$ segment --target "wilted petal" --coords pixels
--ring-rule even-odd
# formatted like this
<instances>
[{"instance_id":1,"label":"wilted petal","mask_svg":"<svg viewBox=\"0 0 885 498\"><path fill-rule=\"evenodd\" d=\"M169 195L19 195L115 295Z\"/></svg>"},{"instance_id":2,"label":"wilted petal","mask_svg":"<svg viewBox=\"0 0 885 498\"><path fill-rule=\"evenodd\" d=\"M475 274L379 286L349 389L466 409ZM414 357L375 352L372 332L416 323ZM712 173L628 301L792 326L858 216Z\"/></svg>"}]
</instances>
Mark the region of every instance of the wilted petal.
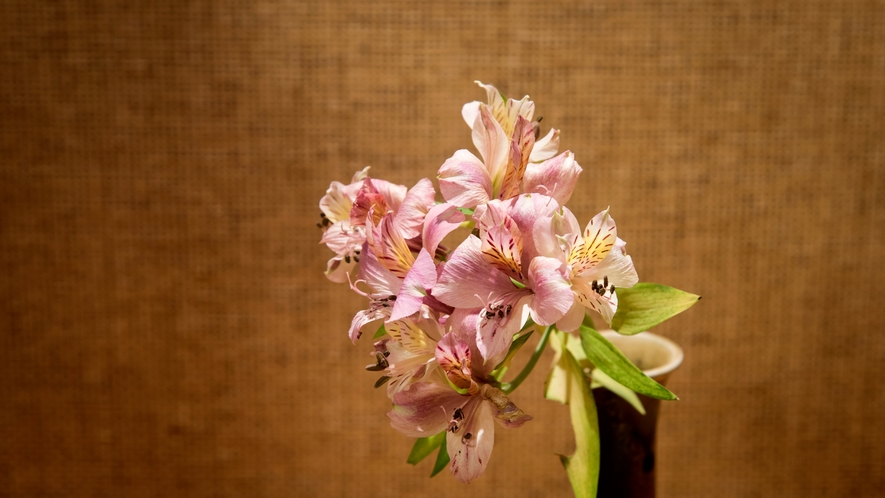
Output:
<instances>
[{"instance_id":1,"label":"wilted petal","mask_svg":"<svg viewBox=\"0 0 885 498\"><path fill-rule=\"evenodd\" d=\"M481 395L491 403L495 407L495 411L494 415L497 422L503 426L509 428L520 428L524 423L534 418L526 414L520 409L508 398L504 392L490 385L486 384L482 386Z\"/></svg>"},{"instance_id":2,"label":"wilted petal","mask_svg":"<svg viewBox=\"0 0 885 498\"><path fill-rule=\"evenodd\" d=\"M438 177L441 193L448 203L460 207L472 207L489 201L492 191L492 180L484 165L469 151L463 149L455 152L455 154L442 165L438 173Z\"/></svg>"},{"instance_id":3,"label":"wilted petal","mask_svg":"<svg viewBox=\"0 0 885 498\"><path fill-rule=\"evenodd\" d=\"M451 415L455 409L465 402L465 397L460 395L448 386L436 383L413 383L410 388L396 394L393 399L394 405L391 411L387 414L391 421L391 426L398 431L410 437L428 437L447 429Z\"/></svg>"},{"instance_id":4,"label":"wilted petal","mask_svg":"<svg viewBox=\"0 0 885 498\"><path fill-rule=\"evenodd\" d=\"M481 475L488 464L494 444L494 418L492 405L478 397L473 397L469 403L462 408L465 417L463 423L459 424L458 430L447 434L447 450L451 458L450 469L454 477L463 483L467 483Z\"/></svg>"},{"instance_id":5,"label":"wilted petal","mask_svg":"<svg viewBox=\"0 0 885 498\"><path fill-rule=\"evenodd\" d=\"M422 225L427 214L435 204L435 191L432 183L429 179L423 178L416 185L409 190L395 216L395 223L398 230L402 235L404 239L411 239L421 234L422 229Z\"/></svg>"},{"instance_id":6,"label":"wilted petal","mask_svg":"<svg viewBox=\"0 0 885 498\"><path fill-rule=\"evenodd\" d=\"M609 254L617 239L617 232L615 222L609 215L609 210L608 209L596 215L588 224L582 236L583 240L573 247L568 258L568 263L571 268L571 275L574 276L583 274L601 262Z\"/></svg>"},{"instance_id":7,"label":"wilted petal","mask_svg":"<svg viewBox=\"0 0 885 498\"><path fill-rule=\"evenodd\" d=\"M428 295L428 289L432 289L438 279L433 259L427 251L422 249L404 279L400 291L397 296L390 319L395 320L414 314L420 309L424 297Z\"/></svg>"},{"instance_id":8,"label":"wilted petal","mask_svg":"<svg viewBox=\"0 0 885 498\"><path fill-rule=\"evenodd\" d=\"M574 300L574 296L571 290L571 283L564 277L565 265L557 259L545 257L537 257L532 260L529 269L529 280L531 288L535 294L531 306L533 320L540 325L550 325L556 323L571 307Z\"/></svg>"},{"instance_id":9,"label":"wilted petal","mask_svg":"<svg viewBox=\"0 0 885 498\"><path fill-rule=\"evenodd\" d=\"M529 193L537 192L552 197L561 205L566 203L571 197L582 169L574 159L574 156L569 150L557 156L541 163L533 163L528 165L523 180L523 191Z\"/></svg>"},{"instance_id":10,"label":"wilted petal","mask_svg":"<svg viewBox=\"0 0 885 498\"><path fill-rule=\"evenodd\" d=\"M435 206L429 210L425 219L422 237L424 248L431 254L435 254L439 245L446 235L457 229L466 218L464 214L453 205L448 203L444 203Z\"/></svg>"},{"instance_id":11,"label":"wilted petal","mask_svg":"<svg viewBox=\"0 0 885 498\"><path fill-rule=\"evenodd\" d=\"M560 131L555 129L551 129L546 136L537 140L531 152L530 158L530 162L534 163L544 161L553 157L557 154L560 141Z\"/></svg>"},{"instance_id":12,"label":"wilted petal","mask_svg":"<svg viewBox=\"0 0 885 498\"><path fill-rule=\"evenodd\" d=\"M475 308L483 305L490 295L503 295L516 289L509 277L497 270L486 262L481 252L482 241L471 234L459 247L454 250L439 277L436 285L433 290L433 295L442 302L457 308Z\"/></svg>"}]
</instances>

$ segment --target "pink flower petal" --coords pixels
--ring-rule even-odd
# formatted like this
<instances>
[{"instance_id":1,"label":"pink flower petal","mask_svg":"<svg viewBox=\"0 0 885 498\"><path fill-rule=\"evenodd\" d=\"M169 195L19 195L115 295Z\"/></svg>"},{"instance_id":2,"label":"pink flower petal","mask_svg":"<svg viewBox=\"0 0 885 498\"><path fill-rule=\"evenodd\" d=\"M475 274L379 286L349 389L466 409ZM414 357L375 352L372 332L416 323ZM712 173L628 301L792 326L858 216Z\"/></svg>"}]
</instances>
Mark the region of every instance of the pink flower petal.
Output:
<instances>
[{"instance_id":1,"label":"pink flower petal","mask_svg":"<svg viewBox=\"0 0 885 498\"><path fill-rule=\"evenodd\" d=\"M450 470L455 478L461 482L467 483L481 475L488 464L494 444L494 435L495 425L492 405L478 397L473 397L462 409L465 418L456 431L447 433L447 450L451 459Z\"/></svg>"},{"instance_id":2,"label":"pink flower petal","mask_svg":"<svg viewBox=\"0 0 885 498\"><path fill-rule=\"evenodd\" d=\"M508 199L519 194L520 187L524 176L529 159L529 154L535 142L534 133L531 122L522 116L517 116L514 128L510 148L510 152L508 164L505 173L500 193L498 199Z\"/></svg>"},{"instance_id":3,"label":"pink flower petal","mask_svg":"<svg viewBox=\"0 0 885 498\"><path fill-rule=\"evenodd\" d=\"M408 191L400 207L396 212L395 221L396 227L402 235L404 239L411 239L421 234L422 226L426 215L435 204L435 191L432 182L428 179L424 178Z\"/></svg>"},{"instance_id":4,"label":"pink flower petal","mask_svg":"<svg viewBox=\"0 0 885 498\"><path fill-rule=\"evenodd\" d=\"M572 306L574 298L571 288L571 283L564 277L565 265L557 259L545 257L537 257L532 260L529 269L529 280L531 288L535 294L531 306L533 320L540 325L550 325L556 323Z\"/></svg>"},{"instance_id":5,"label":"pink flower petal","mask_svg":"<svg viewBox=\"0 0 885 498\"><path fill-rule=\"evenodd\" d=\"M433 296L444 303L457 308L474 308L483 306L490 295L497 296L503 295L516 289L509 277L498 271L486 262L481 253L482 241L471 234L459 247L454 250L443 270L433 290Z\"/></svg>"},{"instance_id":6,"label":"pink flower petal","mask_svg":"<svg viewBox=\"0 0 885 498\"><path fill-rule=\"evenodd\" d=\"M393 399L394 405L391 411L387 414L391 421L391 426L398 431L410 437L428 437L436 434L446 429L453 411L468 399L460 395L448 386L436 383L420 383L412 384L410 388L396 394Z\"/></svg>"},{"instance_id":7,"label":"pink flower petal","mask_svg":"<svg viewBox=\"0 0 885 498\"><path fill-rule=\"evenodd\" d=\"M492 191L492 183L491 178L483 163L467 150L462 149L458 151L439 168L438 177L441 193L448 203L460 207L470 208L489 201Z\"/></svg>"},{"instance_id":8,"label":"pink flower petal","mask_svg":"<svg viewBox=\"0 0 885 498\"><path fill-rule=\"evenodd\" d=\"M444 203L431 208L425 219L423 232L422 236L424 247L430 254L435 254L438 247L442 240L450 233L459 227L461 223L465 221L466 217L455 205Z\"/></svg>"},{"instance_id":9,"label":"pink flower petal","mask_svg":"<svg viewBox=\"0 0 885 498\"><path fill-rule=\"evenodd\" d=\"M529 193L540 193L552 197L561 205L565 204L571 197L582 169L574 159L572 152L567 151L557 156L541 163L532 163L527 166L523 180L523 191Z\"/></svg>"},{"instance_id":10,"label":"pink flower petal","mask_svg":"<svg viewBox=\"0 0 885 498\"><path fill-rule=\"evenodd\" d=\"M596 215L588 224L583 234L582 239L571 251L568 258L568 263L571 268L571 276L583 275L601 262L609 253L617 241L617 232L615 222L609 215L609 210L608 209Z\"/></svg>"},{"instance_id":11,"label":"pink flower petal","mask_svg":"<svg viewBox=\"0 0 885 498\"><path fill-rule=\"evenodd\" d=\"M581 325L585 316L586 308L578 299L574 299L572 306L566 314L555 323L558 329L566 332L570 332L578 329Z\"/></svg>"},{"instance_id":12,"label":"pink flower petal","mask_svg":"<svg viewBox=\"0 0 885 498\"><path fill-rule=\"evenodd\" d=\"M403 281L400 291L397 296L391 315L390 320L397 320L415 313L420 309L424 298L428 295L428 289L432 289L436 283L437 279L436 269L431 256L426 250L422 249Z\"/></svg>"},{"instance_id":13,"label":"pink flower petal","mask_svg":"<svg viewBox=\"0 0 885 498\"><path fill-rule=\"evenodd\" d=\"M553 157L557 154L560 141L560 131L555 129L551 129L546 136L536 141L535 145L532 149L530 157L530 162L535 163L544 161Z\"/></svg>"},{"instance_id":14,"label":"pink flower petal","mask_svg":"<svg viewBox=\"0 0 885 498\"><path fill-rule=\"evenodd\" d=\"M485 167L492 181L492 192L499 192L504 176L504 171L509 159L510 138L492 114L491 109L486 105L480 105L480 113L473 127L472 134L473 141L483 160Z\"/></svg>"}]
</instances>

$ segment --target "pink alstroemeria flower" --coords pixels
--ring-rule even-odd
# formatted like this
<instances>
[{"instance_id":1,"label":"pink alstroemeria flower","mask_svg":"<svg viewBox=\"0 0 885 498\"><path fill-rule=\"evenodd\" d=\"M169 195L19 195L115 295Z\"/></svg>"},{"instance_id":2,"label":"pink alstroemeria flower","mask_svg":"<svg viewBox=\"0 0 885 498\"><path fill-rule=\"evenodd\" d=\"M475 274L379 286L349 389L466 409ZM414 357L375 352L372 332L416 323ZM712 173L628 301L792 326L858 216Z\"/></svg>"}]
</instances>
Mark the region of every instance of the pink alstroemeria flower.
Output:
<instances>
[{"instance_id":1,"label":"pink alstroemeria flower","mask_svg":"<svg viewBox=\"0 0 885 498\"><path fill-rule=\"evenodd\" d=\"M396 213L396 229L408 239L419 237L422 230L424 217L434 205L435 192L432 183L427 179L422 179L411 189L382 180L369 178L367 174L369 166L353 175L352 184L346 185L333 181L320 203L324 233L320 243L324 243L337 254L328 262L326 276L334 282L347 282L349 273L359 261L361 248L366 239L366 217L371 209L379 218L389 212Z\"/></svg>"},{"instance_id":2,"label":"pink alstroemeria flower","mask_svg":"<svg viewBox=\"0 0 885 498\"><path fill-rule=\"evenodd\" d=\"M454 251L442 271L433 290L434 296L444 303L457 308L479 310L475 324L478 348L484 358L493 358L507 350L514 334L518 332L529 316L540 325L554 324L572 307L574 296L570 289L571 284L565 277L566 265L556 258L538 255L533 238L536 220L546 220L559 206L553 199L539 194L531 194L505 201L493 201L474 213L479 231L479 237L471 235Z\"/></svg>"},{"instance_id":3,"label":"pink alstroemeria flower","mask_svg":"<svg viewBox=\"0 0 885 498\"><path fill-rule=\"evenodd\" d=\"M537 240L539 252L556 258L566 264L571 285L575 298L572 306L563 318L556 324L563 331L573 331L581 325L586 308L598 312L609 325L618 306L616 289L633 287L638 281L638 276L633 265L632 258L626 254L624 241L617 237L616 225L607 209L594 217L582 232L576 218L567 208L563 207L561 212L554 212L544 225L549 225L549 230L538 232Z\"/></svg>"},{"instance_id":4,"label":"pink alstroemeria flower","mask_svg":"<svg viewBox=\"0 0 885 498\"><path fill-rule=\"evenodd\" d=\"M378 365L384 368L387 380L387 393L391 401L396 393L408 389L413 382L417 382L427 378L433 374L438 366L436 359L436 347L444 332L435 313L426 306L422 306L421 310L412 317L408 317L386 323L386 330L391 339L381 342L377 349L383 354L377 358ZM376 370L373 365L366 368Z\"/></svg>"},{"instance_id":5,"label":"pink alstroemeria flower","mask_svg":"<svg viewBox=\"0 0 885 498\"><path fill-rule=\"evenodd\" d=\"M554 198L562 204L569 200L581 170L570 151L555 157L559 142L558 131L553 130L543 139L537 141L536 131L531 122L535 105L526 97L519 101L511 99L505 101L494 87L477 82L488 91L489 104L477 102L466 104L462 112L472 130L473 140L482 160L466 150L459 150L441 166L438 176L443 197L452 205L471 208L494 199L509 199L521 193L541 193Z\"/></svg>"},{"instance_id":6,"label":"pink alstroemeria flower","mask_svg":"<svg viewBox=\"0 0 885 498\"><path fill-rule=\"evenodd\" d=\"M445 430L447 450L451 459L450 470L455 478L466 484L481 475L488 464L494 444L495 421L507 428L517 428L533 418L520 410L501 390L491 386L489 374L496 365L478 358L472 327L475 318L458 310L449 319L453 324L452 330L439 341L436 348L436 360L446 379L435 382L419 382L393 396L394 407L388 414L393 428L410 437L428 437Z\"/></svg>"}]
</instances>

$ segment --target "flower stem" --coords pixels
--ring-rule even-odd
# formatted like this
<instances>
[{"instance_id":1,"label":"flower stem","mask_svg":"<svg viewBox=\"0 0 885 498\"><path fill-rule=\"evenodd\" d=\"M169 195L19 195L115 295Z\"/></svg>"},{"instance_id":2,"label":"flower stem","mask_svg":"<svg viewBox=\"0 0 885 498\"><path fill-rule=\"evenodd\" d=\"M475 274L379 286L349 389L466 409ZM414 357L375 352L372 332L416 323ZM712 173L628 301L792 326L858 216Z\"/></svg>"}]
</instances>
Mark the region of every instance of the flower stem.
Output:
<instances>
[{"instance_id":1,"label":"flower stem","mask_svg":"<svg viewBox=\"0 0 885 498\"><path fill-rule=\"evenodd\" d=\"M502 384L502 390L508 394L512 392L529 376L544 350L552 331L554 330L554 326L550 324L545 330L536 348L528 362L522 371L510 382Z\"/></svg>"}]
</instances>

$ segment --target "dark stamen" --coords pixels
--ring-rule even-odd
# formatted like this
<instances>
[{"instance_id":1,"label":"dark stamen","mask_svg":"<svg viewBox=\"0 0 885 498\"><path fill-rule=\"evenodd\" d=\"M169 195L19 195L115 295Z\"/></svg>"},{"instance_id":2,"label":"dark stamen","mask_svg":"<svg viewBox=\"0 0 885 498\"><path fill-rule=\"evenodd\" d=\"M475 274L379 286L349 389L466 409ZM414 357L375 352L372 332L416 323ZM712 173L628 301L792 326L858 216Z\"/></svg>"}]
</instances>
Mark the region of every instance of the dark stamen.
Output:
<instances>
[{"instance_id":1,"label":"dark stamen","mask_svg":"<svg viewBox=\"0 0 885 498\"><path fill-rule=\"evenodd\" d=\"M390 377L388 376L382 376L375 382L374 387L376 389L382 386L387 383L390 379Z\"/></svg>"}]
</instances>

